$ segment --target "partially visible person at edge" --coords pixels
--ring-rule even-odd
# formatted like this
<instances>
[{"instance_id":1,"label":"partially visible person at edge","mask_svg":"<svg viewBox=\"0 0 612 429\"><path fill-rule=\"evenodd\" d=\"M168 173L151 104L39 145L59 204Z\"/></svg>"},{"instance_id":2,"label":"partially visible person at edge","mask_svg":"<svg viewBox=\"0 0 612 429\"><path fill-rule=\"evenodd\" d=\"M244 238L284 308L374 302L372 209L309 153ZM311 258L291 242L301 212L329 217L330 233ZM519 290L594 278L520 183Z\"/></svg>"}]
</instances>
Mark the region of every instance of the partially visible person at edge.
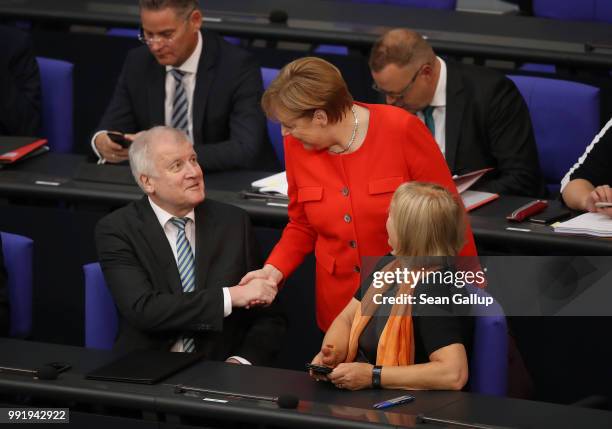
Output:
<instances>
[{"instance_id":1,"label":"partially visible person at edge","mask_svg":"<svg viewBox=\"0 0 612 429\"><path fill-rule=\"evenodd\" d=\"M280 122L284 140L289 199L289 222L263 268L247 274L240 282L245 283L256 277L268 278L279 284L299 266L306 255L314 251L316 259L316 309L318 326L324 331L350 300L361 282L362 257L387 254L390 249L385 228L387 213L392 194L400 184L414 180L437 183L457 195L456 189L445 161L431 134L418 118L397 107L354 102L339 69L320 58L306 57L286 65L264 93L262 105L268 117ZM477 255L470 226L466 225L465 244L460 255Z\"/></svg>"},{"instance_id":2,"label":"partially visible person at edge","mask_svg":"<svg viewBox=\"0 0 612 429\"><path fill-rule=\"evenodd\" d=\"M450 297L465 290L442 282L442 277L431 276L434 281L404 282L400 279L377 284L371 275L334 321L325 336L321 349L311 363L335 368L326 376L311 373L316 380L330 380L337 388L353 390L368 388L461 390L468 380L468 355L473 329L472 318L462 316L469 313L470 304L450 304ZM464 210L447 190L435 184L412 182L401 185L393 196L387 221L388 237L393 256L383 259L379 273L390 274L398 268L431 273L439 272L445 275L454 269L451 260L463 246L465 221ZM410 296L414 297L414 304L398 302L386 305L383 299ZM436 299L439 303L431 304L422 302L422 296Z\"/></svg>"}]
</instances>

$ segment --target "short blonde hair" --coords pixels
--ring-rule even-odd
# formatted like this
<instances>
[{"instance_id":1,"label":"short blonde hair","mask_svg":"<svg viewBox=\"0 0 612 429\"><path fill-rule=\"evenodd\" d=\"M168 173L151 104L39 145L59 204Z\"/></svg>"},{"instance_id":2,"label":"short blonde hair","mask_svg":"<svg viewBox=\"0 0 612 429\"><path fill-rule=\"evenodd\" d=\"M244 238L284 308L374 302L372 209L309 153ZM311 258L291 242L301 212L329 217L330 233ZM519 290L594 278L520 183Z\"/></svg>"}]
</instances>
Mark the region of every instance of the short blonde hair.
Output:
<instances>
[{"instance_id":1,"label":"short blonde hair","mask_svg":"<svg viewBox=\"0 0 612 429\"><path fill-rule=\"evenodd\" d=\"M271 119L278 120L279 113L285 113L295 118L312 117L316 109L320 109L325 111L331 124L339 122L351 107L353 103L353 99L339 70L332 64L320 58L314 57L306 57L293 61L282 68L279 74L264 92L261 103L266 116Z\"/></svg>"},{"instance_id":2,"label":"short blonde hair","mask_svg":"<svg viewBox=\"0 0 612 429\"><path fill-rule=\"evenodd\" d=\"M427 41L418 33L411 30L398 28L390 30L381 36L374 44L371 50L369 60L369 67L374 72L379 72L388 65L393 64L401 67L411 64L416 64L420 66L426 63L432 64L435 59L435 53Z\"/></svg>"},{"instance_id":3,"label":"short blonde hair","mask_svg":"<svg viewBox=\"0 0 612 429\"><path fill-rule=\"evenodd\" d=\"M391 201L390 214L397 237L396 256L415 257L440 256L456 256L464 245L465 222L465 212L462 205L444 188L437 184L418 182L411 182L400 185L396 190Z\"/></svg>"}]
</instances>

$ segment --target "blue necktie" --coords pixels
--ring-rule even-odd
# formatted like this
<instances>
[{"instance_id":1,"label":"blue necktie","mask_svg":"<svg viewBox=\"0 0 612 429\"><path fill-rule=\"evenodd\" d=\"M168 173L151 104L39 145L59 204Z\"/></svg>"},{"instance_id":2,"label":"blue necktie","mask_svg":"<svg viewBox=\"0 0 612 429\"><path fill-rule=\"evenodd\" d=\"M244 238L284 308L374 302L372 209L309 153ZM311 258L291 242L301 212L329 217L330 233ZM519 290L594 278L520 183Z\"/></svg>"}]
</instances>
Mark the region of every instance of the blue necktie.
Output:
<instances>
[{"instance_id":1,"label":"blue necktie","mask_svg":"<svg viewBox=\"0 0 612 429\"><path fill-rule=\"evenodd\" d=\"M176 243L178 268L182 285L183 292L188 293L193 292L195 288L195 266L193 253L189 242L186 236L185 229L186 224L189 220L189 218L180 218L174 217L169 220L178 228ZM183 337L183 352L193 352L195 349L194 339L190 337Z\"/></svg>"},{"instance_id":2,"label":"blue necktie","mask_svg":"<svg viewBox=\"0 0 612 429\"><path fill-rule=\"evenodd\" d=\"M175 90L173 102L173 106L171 124L172 127L188 133L188 101L186 91L182 81L185 74L185 72L175 69L171 69L170 72L175 80Z\"/></svg>"},{"instance_id":3,"label":"blue necktie","mask_svg":"<svg viewBox=\"0 0 612 429\"><path fill-rule=\"evenodd\" d=\"M425 122L425 124L430 131L432 135L435 139L435 123L433 117L433 111L435 107L433 106L429 106L422 110Z\"/></svg>"}]
</instances>

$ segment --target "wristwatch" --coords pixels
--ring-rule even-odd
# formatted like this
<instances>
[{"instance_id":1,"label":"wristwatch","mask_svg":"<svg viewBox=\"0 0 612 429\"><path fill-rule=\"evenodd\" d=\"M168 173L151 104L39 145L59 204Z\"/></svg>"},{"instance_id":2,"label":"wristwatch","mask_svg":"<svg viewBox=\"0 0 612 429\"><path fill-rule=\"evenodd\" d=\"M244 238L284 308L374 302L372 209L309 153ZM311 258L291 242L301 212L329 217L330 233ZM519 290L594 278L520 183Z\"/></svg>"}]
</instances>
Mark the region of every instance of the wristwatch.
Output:
<instances>
[{"instance_id":1,"label":"wristwatch","mask_svg":"<svg viewBox=\"0 0 612 429\"><path fill-rule=\"evenodd\" d=\"M373 367L372 374L372 387L375 388L381 388L381 378L382 366L377 365Z\"/></svg>"}]
</instances>

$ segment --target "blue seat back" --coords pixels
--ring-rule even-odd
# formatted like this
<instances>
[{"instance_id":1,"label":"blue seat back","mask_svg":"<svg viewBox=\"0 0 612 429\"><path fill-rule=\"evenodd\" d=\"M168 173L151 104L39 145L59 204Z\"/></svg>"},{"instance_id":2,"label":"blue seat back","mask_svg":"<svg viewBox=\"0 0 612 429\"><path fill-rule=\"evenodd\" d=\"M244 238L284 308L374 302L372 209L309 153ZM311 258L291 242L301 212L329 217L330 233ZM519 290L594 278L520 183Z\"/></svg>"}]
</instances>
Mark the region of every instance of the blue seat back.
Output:
<instances>
[{"instance_id":1,"label":"blue seat back","mask_svg":"<svg viewBox=\"0 0 612 429\"><path fill-rule=\"evenodd\" d=\"M584 21L595 21L612 23L612 1L608 0L532 0L534 16L561 20Z\"/></svg>"},{"instance_id":2,"label":"blue seat back","mask_svg":"<svg viewBox=\"0 0 612 429\"><path fill-rule=\"evenodd\" d=\"M31 334L32 326L32 291L33 271L32 267L33 261L33 241L26 237L4 232L0 232L4 257L4 263L7 271L8 279L8 293L10 309L10 326L9 335L12 337L25 338Z\"/></svg>"},{"instance_id":3,"label":"blue seat back","mask_svg":"<svg viewBox=\"0 0 612 429\"><path fill-rule=\"evenodd\" d=\"M73 63L47 58L37 57L41 77L42 97L42 136L47 138L51 152L70 153L73 147Z\"/></svg>"},{"instance_id":4,"label":"blue seat back","mask_svg":"<svg viewBox=\"0 0 612 429\"><path fill-rule=\"evenodd\" d=\"M267 119L267 124L268 134L276 155L283 168L285 164L284 153L283 138L281 132L281 127L279 123ZM261 70L264 89L266 89L279 73L280 69L262 67Z\"/></svg>"},{"instance_id":5,"label":"blue seat back","mask_svg":"<svg viewBox=\"0 0 612 429\"><path fill-rule=\"evenodd\" d=\"M107 286L99 263L91 263L83 266L85 281L85 346L89 348L106 349L112 349L114 344L118 329L118 313L112 296Z\"/></svg>"},{"instance_id":6,"label":"blue seat back","mask_svg":"<svg viewBox=\"0 0 612 429\"><path fill-rule=\"evenodd\" d=\"M517 86L528 106L533 126L542 171L549 190L554 193L559 191L561 180L583 152L588 144L597 133L600 127L600 92L599 88L576 82L539 77L519 76L508 76Z\"/></svg>"},{"instance_id":7,"label":"blue seat back","mask_svg":"<svg viewBox=\"0 0 612 429\"><path fill-rule=\"evenodd\" d=\"M506 319L500 305L495 301L491 306L487 307L480 305L473 306L475 323L470 366L469 384L471 392L490 395L505 396L507 392L508 366L508 335ZM483 297L491 296L484 290L468 284L468 292Z\"/></svg>"}]
</instances>

